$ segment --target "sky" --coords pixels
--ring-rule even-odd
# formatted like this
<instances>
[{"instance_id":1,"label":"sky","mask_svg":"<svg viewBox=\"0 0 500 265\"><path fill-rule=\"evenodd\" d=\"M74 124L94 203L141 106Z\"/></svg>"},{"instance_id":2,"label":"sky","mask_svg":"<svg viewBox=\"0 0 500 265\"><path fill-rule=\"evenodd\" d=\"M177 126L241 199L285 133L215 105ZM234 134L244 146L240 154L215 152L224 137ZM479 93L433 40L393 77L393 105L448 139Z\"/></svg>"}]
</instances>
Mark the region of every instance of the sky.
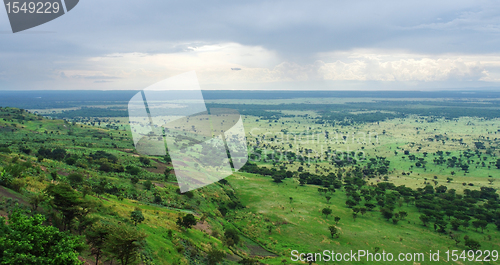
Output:
<instances>
[{"instance_id":1,"label":"sky","mask_svg":"<svg viewBox=\"0 0 500 265\"><path fill-rule=\"evenodd\" d=\"M500 1L426 1L375 1L271 1L238 1L82 0L73 10L59 18L32 29L13 34L5 10L0 10L0 90L139 90L167 78L195 70L202 89L301 90L440 90L453 89L476 90L500 90Z\"/></svg>"}]
</instances>

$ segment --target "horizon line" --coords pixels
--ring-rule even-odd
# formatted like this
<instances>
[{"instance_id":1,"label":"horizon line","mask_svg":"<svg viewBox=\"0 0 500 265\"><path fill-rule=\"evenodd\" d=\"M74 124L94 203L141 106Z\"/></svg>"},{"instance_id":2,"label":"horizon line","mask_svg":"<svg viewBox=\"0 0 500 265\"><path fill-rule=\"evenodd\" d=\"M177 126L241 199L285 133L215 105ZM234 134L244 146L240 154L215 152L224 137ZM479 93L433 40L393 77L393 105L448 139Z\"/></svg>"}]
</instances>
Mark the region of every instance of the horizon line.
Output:
<instances>
[{"instance_id":1,"label":"horizon line","mask_svg":"<svg viewBox=\"0 0 500 265\"><path fill-rule=\"evenodd\" d=\"M500 88L491 88L487 89L483 88L477 89L472 88L466 89L459 89L451 88L449 89L442 89L438 90L430 89L419 89L411 90L407 89L403 90L391 89L386 90L374 89L375 90L367 89L359 89L337 90L307 90L285 89L277 89L273 90L265 89L222 89L218 90L214 89L206 89L208 90L201 89L201 91L235 91L264 92L354 92L358 91L369 92L500 92ZM142 89L132 90L134 89L111 89L107 90L97 89L78 89L74 90L52 89L30 89L8 90L0 90L0 94L2 92L40 92L44 91L50 92L54 91L55 92L78 92L86 91L93 92L103 92L124 91L128 91L133 92L138 91L142 91ZM192 91L199 91L197 90L155 90L158 91L181 91L185 92Z\"/></svg>"}]
</instances>

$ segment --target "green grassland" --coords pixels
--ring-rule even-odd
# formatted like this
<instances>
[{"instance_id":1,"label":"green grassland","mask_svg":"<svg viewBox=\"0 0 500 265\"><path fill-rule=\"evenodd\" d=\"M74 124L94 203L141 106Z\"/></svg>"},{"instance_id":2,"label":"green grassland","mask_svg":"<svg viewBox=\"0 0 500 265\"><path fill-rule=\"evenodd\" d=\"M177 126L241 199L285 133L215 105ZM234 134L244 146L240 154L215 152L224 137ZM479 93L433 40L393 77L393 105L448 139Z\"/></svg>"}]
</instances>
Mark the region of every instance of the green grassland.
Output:
<instances>
[{"instance_id":1,"label":"green grassland","mask_svg":"<svg viewBox=\"0 0 500 265\"><path fill-rule=\"evenodd\" d=\"M0 215L5 216L13 209L5 206L4 201L9 198L14 198L22 205L27 205L30 197L41 192L51 184L57 185L68 182L68 175L75 173L85 176L83 182L74 187L79 191L83 191L87 186L92 189L86 199L96 205L89 216L109 222L130 224L130 212L137 207L142 210L145 220L136 227L147 234L146 244L141 255L143 264L199 264L203 264L204 253L212 249L220 249L230 256L245 256L237 250L230 250L222 244L221 235L228 224L217 212L218 204L232 201L227 195L223 185L212 185L201 190L193 192L188 196L179 194L177 186L172 183L171 167L160 158L151 158L149 164L140 163L139 156L134 153L130 137L126 132L96 128L59 120L47 120L17 109L5 108L1 110L0 126L3 145L0 155L0 172L7 176L12 168L22 168L13 182L1 182L10 189L2 188L1 192L2 204ZM86 159L90 155L102 151L117 158L117 165L140 167L140 172L136 175L139 179L137 185L131 182L132 175L127 171L104 171L95 164ZM63 148L72 157L79 157L76 163L68 164L68 160L61 160L37 157L37 150L42 147ZM187 231L176 225L177 218L189 213L193 214L199 218L205 215L206 221L200 221L199 226L207 229L195 228ZM42 203L40 212L50 216L50 203ZM93 192L100 181L105 183L105 192ZM88 250L80 253L85 260L93 260ZM154 187L148 188L143 183L152 181ZM191 251L195 251L201 255L190 255ZM159 168L166 170L158 172Z\"/></svg>"},{"instance_id":2,"label":"green grassland","mask_svg":"<svg viewBox=\"0 0 500 265\"><path fill-rule=\"evenodd\" d=\"M438 234L429 226L425 227L418 218L420 214L415 207L408 207L404 204L395 210L408 211L408 217L395 225L391 222L385 220L378 211L369 212L353 220L352 210L345 206L345 193L337 191L329 202L318 191L316 186L312 185L300 186L296 180L289 179L279 184L273 183L268 178L245 173L236 173L228 179L247 209L235 211L230 217L241 227L245 234L251 235L262 244L285 257L291 257L291 250L297 250L301 253L320 252L326 249L344 253L353 250L366 250L373 253L377 247L386 252L395 254L404 253L425 253L426 259L430 251L438 251L442 253L450 249L465 250L461 243L457 247L455 241L445 234ZM466 231L460 231L461 235L482 239L484 249L496 249L500 248L500 243L497 239L500 234L493 226L489 226L488 231L483 233L470 229ZM328 225L337 225L340 230L340 238L331 238L328 229ZM321 214L321 210L326 207L332 208L333 212L328 218ZM270 264L280 264L280 258L266 260ZM271 233L265 228L272 223L275 227ZM341 217L340 222L336 224L333 216ZM486 233L492 236L492 240L486 239ZM369 262L357 262L356 264L373 264ZM401 264L413 264L412 262L402 263ZM294 198L291 203L289 197ZM425 261L421 264L430 264ZM326 262L318 264L330 264Z\"/></svg>"},{"instance_id":3,"label":"green grassland","mask_svg":"<svg viewBox=\"0 0 500 265\"><path fill-rule=\"evenodd\" d=\"M447 226L446 232L437 232L430 221L425 227L419 217L426 211L417 207L414 202L405 203L402 196L394 205L394 212L404 211L408 215L395 223L384 218L379 207L353 218L353 208L345 204L350 195L347 173L371 167L371 159L388 161L387 173L369 173L362 178L366 183L355 192L365 189L376 190L380 184L389 183L417 190L430 186L435 189L442 185L462 196L487 188L499 189L500 168L498 170L500 118L469 116L449 117L403 114L388 108L357 108L352 104L375 103L370 99L305 99L271 100L213 100L211 104L231 105L240 103L270 106L268 111L279 115L252 115L246 110L242 110L251 163L261 168L293 172L292 177L276 181L269 175L247 173L244 169L227 178L228 183L218 182L188 194L180 194L168 158L140 155L135 151L127 118L114 116L66 118L62 120L52 120L10 108L0 109L0 126L2 145L0 172L12 165L24 165L21 173L2 195L6 198L16 198L28 206L30 196L43 191L48 185L70 183L70 173L82 174L85 180L73 188L83 195L86 186L91 189L86 198L97 205L91 216L111 222L133 226L129 215L138 207L146 219L135 228L147 234L146 242L139 254L141 264L206 264L208 253L214 249L222 251L225 257L219 264L235 264L244 258L252 257L262 264L300 264L290 260L292 250L303 252L320 252L326 249L341 252L363 250L394 253L424 253L427 261L394 264L445 264L443 251L469 249L464 243L464 235L481 243L481 250L500 250L499 232L494 223L489 222L484 230L461 227L456 231ZM314 104L338 104L330 113L361 115L378 113L399 115L370 122L337 120L331 121L322 109L313 110ZM323 193L317 190L326 186L300 183L300 175L305 172L319 176L341 173L343 184L333 192ZM271 160L251 158L255 154L292 153L305 157L305 161L283 159ZM67 153L64 160L39 156L41 147L52 149L63 148ZM176 224L177 218L193 213L198 221L194 228L184 229ZM357 162L339 165L332 162L325 152L354 158ZM223 234L230 229L237 229L241 241L233 247ZM437 108L445 101L434 99L399 99L426 102ZM441 262L428 262L430 250L441 252ZM447 161L454 157L469 167L465 170L457 165L450 167ZM88 249L79 254L91 263L94 259ZM480 209L487 203L487 199L480 199L471 204ZM46 202L40 211L50 217L50 203ZM338 237L330 236L329 225L339 229ZM405 106L409 109L426 109L428 105ZM333 211L328 217L321 213L325 207ZM460 235L461 241L457 244L451 235ZM302 110L293 104L312 105ZM0 214L7 216L9 209L2 208ZM47 113L65 113L51 108ZM451 264L469 264L468 261L458 261ZM359 262L356 264L376 264L376 262ZM499 212L497 208L489 210L494 214ZM362 198L359 207L368 201ZM319 261L314 264L333 264ZM395 192L389 188L384 194ZM442 156L444 163L436 162ZM104 183L104 192L98 188ZM57 174L57 179L53 179L52 172ZM337 224L335 217L341 217Z\"/></svg>"}]
</instances>

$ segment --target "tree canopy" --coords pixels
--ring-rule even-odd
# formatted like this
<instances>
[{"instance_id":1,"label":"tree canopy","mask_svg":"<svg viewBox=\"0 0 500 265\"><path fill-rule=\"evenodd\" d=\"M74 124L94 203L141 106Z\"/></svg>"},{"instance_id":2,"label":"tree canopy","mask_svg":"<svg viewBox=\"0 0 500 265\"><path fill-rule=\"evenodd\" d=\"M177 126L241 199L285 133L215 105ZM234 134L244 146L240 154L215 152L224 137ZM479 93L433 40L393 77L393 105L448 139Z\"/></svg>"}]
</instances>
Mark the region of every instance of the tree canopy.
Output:
<instances>
[{"instance_id":1,"label":"tree canopy","mask_svg":"<svg viewBox=\"0 0 500 265\"><path fill-rule=\"evenodd\" d=\"M0 219L0 264L10 264L63 265L83 264L78 259L78 253L83 247L80 238L74 236L66 232L61 232L56 227L42 225L46 218L39 214L32 216L27 216L17 209L9 215L8 221L2 217Z\"/></svg>"}]
</instances>

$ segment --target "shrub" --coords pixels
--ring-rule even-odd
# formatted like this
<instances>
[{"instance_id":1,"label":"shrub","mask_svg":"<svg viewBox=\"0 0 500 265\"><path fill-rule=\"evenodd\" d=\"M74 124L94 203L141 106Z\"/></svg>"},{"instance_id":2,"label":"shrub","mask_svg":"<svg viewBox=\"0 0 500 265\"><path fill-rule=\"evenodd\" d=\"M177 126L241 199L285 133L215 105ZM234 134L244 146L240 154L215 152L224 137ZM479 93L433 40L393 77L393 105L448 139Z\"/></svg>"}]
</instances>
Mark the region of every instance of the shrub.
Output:
<instances>
[{"instance_id":1,"label":"shrub","mask_svg":"<svg viewBox=\"0 0 500 265\"><path fill-rule=\"evenodd\" d=\"M0 153L11 153L11 150L7 147L0 147Z\"/></svg>"},{"instance_id":2,"label":"shrub","mask_svg":"<svg viewBox=\"0 0 500 265\"><path fill-rule=\"evenodd\" d=\"M238 231L236 229L232 228L229 228L225 230L224 235L224 241L226 245L230 246L230 247L238 244L240 240Z\"/></svg>"},{"instance_id":3,"label":"shrub","mask_svg":"<svg viewBox=\"0 0 500 265\"><path fill-rule=\"evenodd\" d=\"M139 161L143 164L147 166L149 166L151 163L149 158L143 157L139 157Z\"/></svg>"},{"instance_id":4,"label":"shrub","mask_svg":"<svg viewBox=\"0 0 500 265\"><path fill-rule=\"evenodd\" d=\"M67 178L73 188L82 184L83 180L84 180L84 176L78 173L70 173Z\"/></svg>"},{"instance_id":5,"label":"shrub","mask_svg":"<svg viewBox=\"0 0 500 265\"><path fill-rule=\"evenodd\" d=\"M144 182L143 185L144 186L146 190L151 190L151 189L153 185L153 183L149 180L148 180Z\"/></svg>"},{"instance_id":6,"label":"shrub","mask_svg":"<svg viewBox=\"0 0 500 265\"><path fill-rule=\"evenodd\" d=\"M139 174L141 171L141 169L137 167L133 166L130 166L130 165L126 167L126 172L130 174L131 175L135 176L139 175Z\"/></svg>"},{"instance_id":7,"label":"shrub","mask_svg":"<svg viewBox=\"0 0 500 265\"><path fill-rule=\"evenodd\" d=\"M187 191L189 192L184 193L189 199L190 197L190 199L194 197L194 193L191 191Z\"/></svg>"}]
</instances>

